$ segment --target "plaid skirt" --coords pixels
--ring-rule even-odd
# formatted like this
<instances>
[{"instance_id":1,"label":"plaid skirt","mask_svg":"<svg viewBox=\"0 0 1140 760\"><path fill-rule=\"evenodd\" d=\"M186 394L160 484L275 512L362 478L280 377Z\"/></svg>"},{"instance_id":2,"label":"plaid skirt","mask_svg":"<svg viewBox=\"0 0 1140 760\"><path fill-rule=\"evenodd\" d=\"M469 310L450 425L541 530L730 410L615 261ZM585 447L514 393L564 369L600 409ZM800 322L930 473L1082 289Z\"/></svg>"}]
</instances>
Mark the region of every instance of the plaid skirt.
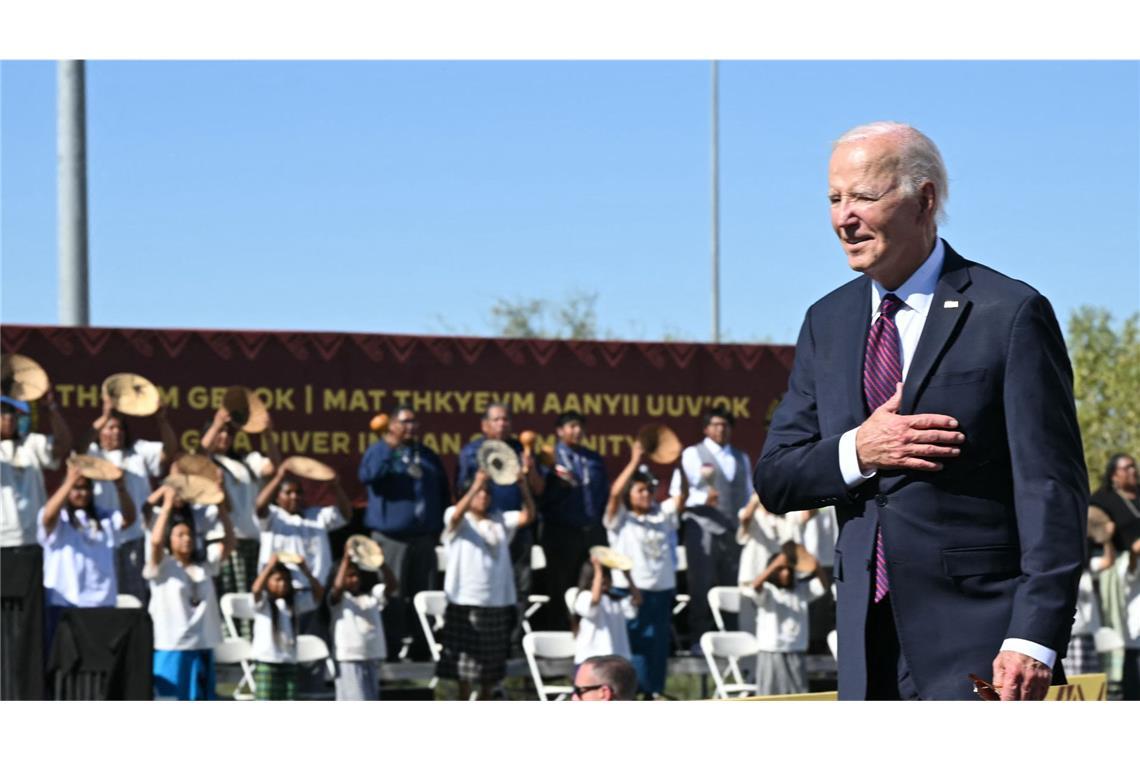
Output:
<instances>
[{"instance_id":1,"label":"plaid skirt","mask_svg":"<svg viewBox=\"0 0 1140 760\"><path fill-rule=\"evenodd\" d=\"M505 677L506 663L509 653L510 637L517 615L516 606L492 607L467 606L449 603L446 609L444 626L440 636L443 649L437 669L438 677L472 682L491 683L500 681Z\"/></svg>"},{"instance_id":2,"label":"plaid skirt","mask_svg":"<svg viewBox=\"0 0 1140 760\"><path fill-rule=\"evenodd\" d=\"M221 567L220 580L221 594L249 592L256 576L260 543L256 540L238 539L234 550ZM236 620L236 626L240 635L248 639L252 638L252 622L248 620Z\"/></svg>"},{"instance_id":3,"label":"plaid skirt","mask_svg":"<svg viewBox=\"0 0 1140 760\"><path fill-rule=\"evenodd\" d=\"M297 663L277 663L257 662L255 666L255 700L294 700L296 695L299 671Z\"/></svg>"},{"instance_id":4,"label":"plaid skirt","mask_svg":"<svg viewBox=\"0 0 1140 760\"><path fill-rule=\"evenodd\" d=\"M1096 650L1093 635L1077 635L1071 637L1063 662L1064 671L1068 675L1073 675L1102 672L1099 654Z\"/></svg>"}]
</instances>

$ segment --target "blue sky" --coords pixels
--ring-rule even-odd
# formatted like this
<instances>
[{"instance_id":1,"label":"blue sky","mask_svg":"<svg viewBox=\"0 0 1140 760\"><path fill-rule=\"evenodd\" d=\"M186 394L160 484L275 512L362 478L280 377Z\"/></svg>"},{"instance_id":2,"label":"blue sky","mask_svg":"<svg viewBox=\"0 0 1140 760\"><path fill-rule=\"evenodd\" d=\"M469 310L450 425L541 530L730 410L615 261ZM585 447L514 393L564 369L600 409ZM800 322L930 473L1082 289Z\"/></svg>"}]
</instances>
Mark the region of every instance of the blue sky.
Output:
<instances>
[{"instance_id":1,"label":"blue sky","mask_svg":"<svg viewBox=\"0 0 1140 760\"><path fill-rule=\"evenodd\" d=\"M95 62L87 64L92 323L102 325L491 334L490 307L498 297L563 299L576 291L596 292L600 327L615 338L656 339L665 333L704 341L709 335L709 64L702 62ZM948 224L940 231L959 252L1033 284L1052 300L1062 321L1081 303L1106 307L1119 317L1140 308L1140 64L1133 62L731 62L720 66L722 329L729 340L793 342L806 306L851 276L827 222L826 169L830 141L849 126L881 117L912 122L941 147L951 177ZM0 64L2 321L56 324L55 63L7 62Z\"/></svg>"}]
</instances>

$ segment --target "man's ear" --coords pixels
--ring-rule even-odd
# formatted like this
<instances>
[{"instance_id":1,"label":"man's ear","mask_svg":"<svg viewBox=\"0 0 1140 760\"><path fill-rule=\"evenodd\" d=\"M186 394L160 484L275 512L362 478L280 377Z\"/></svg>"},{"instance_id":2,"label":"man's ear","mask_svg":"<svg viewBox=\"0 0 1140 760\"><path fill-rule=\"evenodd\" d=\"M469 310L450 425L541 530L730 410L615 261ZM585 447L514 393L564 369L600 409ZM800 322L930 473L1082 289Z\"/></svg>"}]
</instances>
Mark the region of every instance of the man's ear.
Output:
<instances>
[{"instance_id":1,"label":"man's ear","mask_svg":"<svg viewBox=\"0 0 1140 760\"><path fill-rule=\"evenodd\" d=\"M932 216L934 211L936 199L936 190L933 182L927 181L921 186L919 196L921 214L925 216Z\"/></svg>"}]
</instances>

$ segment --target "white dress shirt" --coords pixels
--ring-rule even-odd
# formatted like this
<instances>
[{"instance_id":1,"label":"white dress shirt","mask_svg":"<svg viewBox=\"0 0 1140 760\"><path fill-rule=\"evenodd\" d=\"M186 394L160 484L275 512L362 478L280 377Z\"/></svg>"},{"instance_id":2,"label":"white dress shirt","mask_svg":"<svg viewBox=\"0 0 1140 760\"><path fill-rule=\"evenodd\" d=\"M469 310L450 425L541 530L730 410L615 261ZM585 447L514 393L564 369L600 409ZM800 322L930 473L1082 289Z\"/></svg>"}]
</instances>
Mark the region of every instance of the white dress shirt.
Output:
<instances>
[{"instance_id":1,"label":"white dress shirt","mask_svg":"<svg viewBox=\"0 0 1140 760\"><path fill-rule=\"evenodd\" d=\"M891 292L877 282L872 281L870 308L873 320L878 319L879 304L887 293L892 292L905 304L894 315L900 338L902 359L902 379L905 381L927 318L936 286L944 264L945 248L941 238L937 238L931 254L903 285ZM856 450L857 427L841 435L839 446L839 467L848 488L854 488L876 474L877 470L863 471L859 468ZM1052 668L1056 659L1056 651L1034 642L1022 639L1006 639L1000 649L1028 655Z\"/></svg>"}]
</instances>

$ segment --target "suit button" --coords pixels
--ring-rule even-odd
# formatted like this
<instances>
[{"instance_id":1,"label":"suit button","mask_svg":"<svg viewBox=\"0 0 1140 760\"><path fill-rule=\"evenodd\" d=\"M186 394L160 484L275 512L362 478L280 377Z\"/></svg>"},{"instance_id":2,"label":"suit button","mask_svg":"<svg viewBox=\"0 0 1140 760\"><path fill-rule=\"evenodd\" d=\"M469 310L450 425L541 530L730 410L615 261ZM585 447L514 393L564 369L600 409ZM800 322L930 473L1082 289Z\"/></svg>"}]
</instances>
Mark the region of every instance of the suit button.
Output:
<instances>
[{"instance_id":1,"label":"suit button","mask_svg":"<svg viewBox=\"0 0 1140 760\"><path fill-rule=\"evenodd\" d=\"M885 507L888 502L888 498L882 494L878 494L876 497L876 504L881 507Z\"/></svg>"}]
</instances>

